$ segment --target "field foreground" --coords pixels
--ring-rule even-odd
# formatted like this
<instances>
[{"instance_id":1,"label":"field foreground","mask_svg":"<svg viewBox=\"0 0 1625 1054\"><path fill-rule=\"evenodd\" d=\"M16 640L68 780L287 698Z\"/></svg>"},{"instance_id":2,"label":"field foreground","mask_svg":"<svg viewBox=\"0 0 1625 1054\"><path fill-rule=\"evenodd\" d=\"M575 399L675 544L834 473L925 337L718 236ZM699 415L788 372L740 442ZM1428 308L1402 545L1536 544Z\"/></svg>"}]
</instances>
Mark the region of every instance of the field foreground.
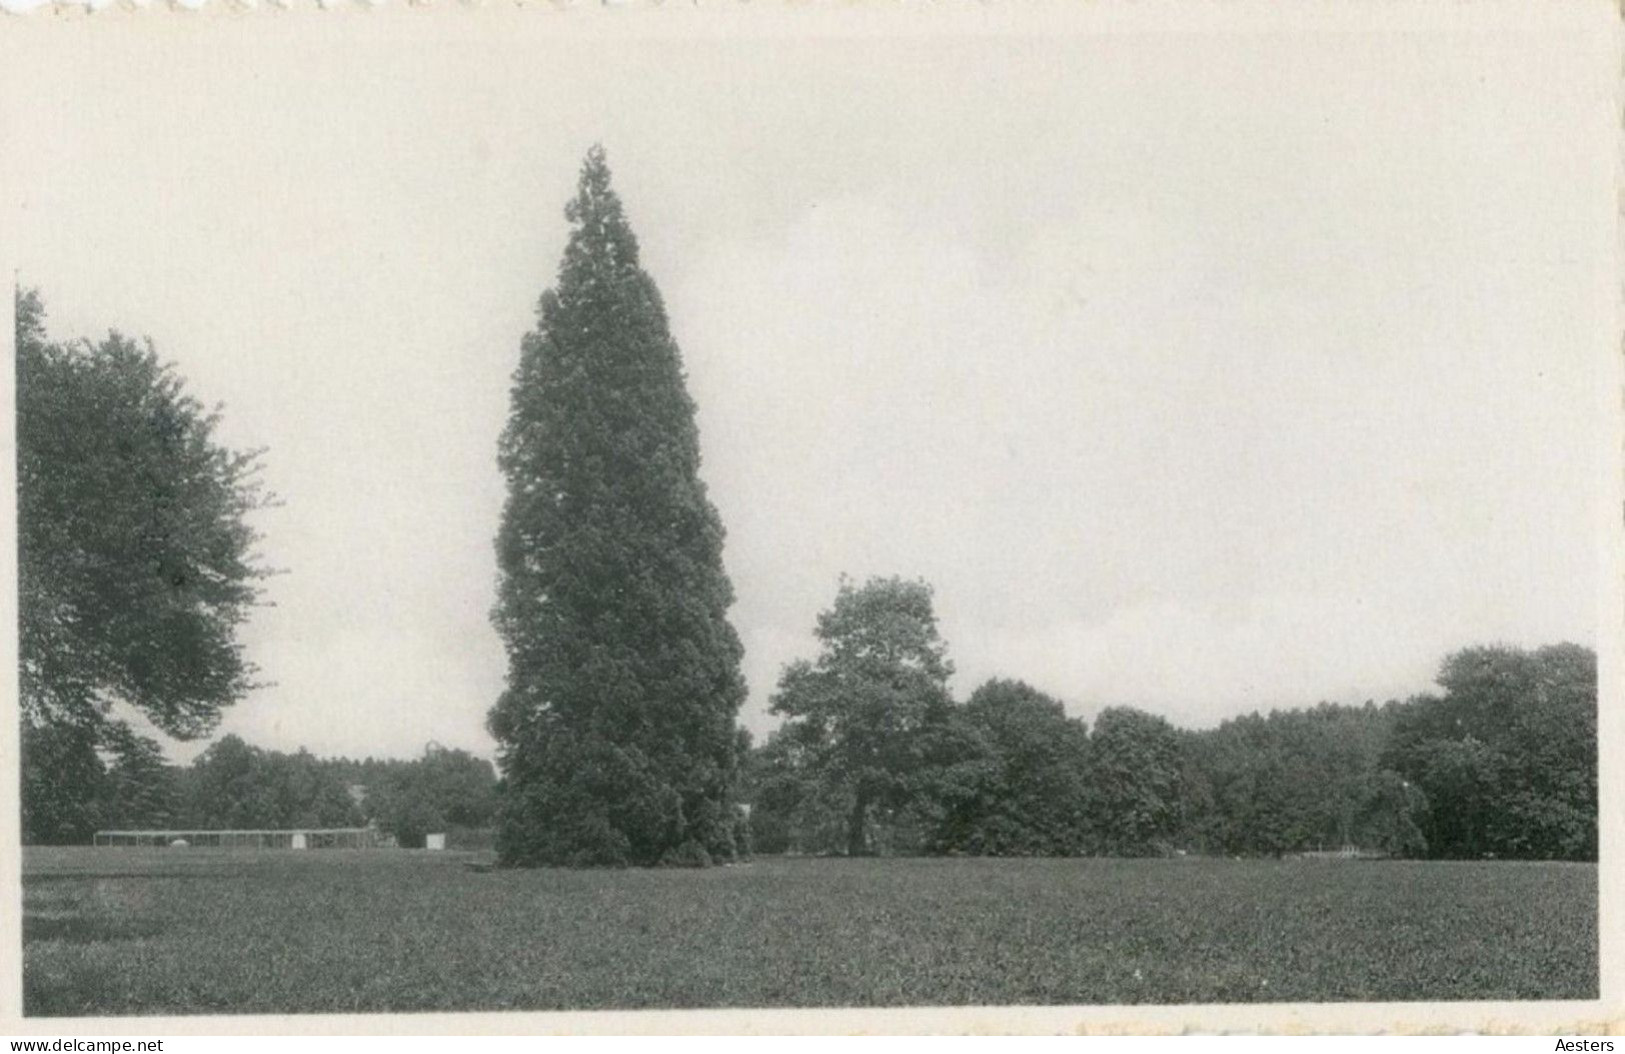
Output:
<instances>
[{"instance_id":1,"label":"field foreground","mask_svg":"<svg viewBox=\"0 0 1625 1054\"><path fill-rule=\"evenodd\" d=\"M1586 864L1178 860L777 859L702 871L475 871L467 853L284 850L28 849L24 856L24 1000L29 1015L1013 1004L1087 1004L1596 998L1598 987L1596 867Z\"/></svg>"}]
</instances>

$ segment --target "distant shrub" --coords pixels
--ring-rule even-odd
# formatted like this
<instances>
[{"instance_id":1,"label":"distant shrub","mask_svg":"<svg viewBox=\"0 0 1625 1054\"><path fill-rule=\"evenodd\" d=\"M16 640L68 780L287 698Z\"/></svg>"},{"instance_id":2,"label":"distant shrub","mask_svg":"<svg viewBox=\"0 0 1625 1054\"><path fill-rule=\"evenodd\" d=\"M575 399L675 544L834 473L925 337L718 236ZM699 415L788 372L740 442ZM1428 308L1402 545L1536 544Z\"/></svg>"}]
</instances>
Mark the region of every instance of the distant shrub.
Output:
<instances>
[{"instance_id":1,"label":"distant shrub","mask_svg":"<svg viewBox=\"0 0 1625 1054\"><path fill-rule=\"evenodd\" d=\"M712 866L712 859L710 853L698 841L688 840L664 852L660 861L662 867L681 867L704 868Z\"/></svg>"}]
</instances>

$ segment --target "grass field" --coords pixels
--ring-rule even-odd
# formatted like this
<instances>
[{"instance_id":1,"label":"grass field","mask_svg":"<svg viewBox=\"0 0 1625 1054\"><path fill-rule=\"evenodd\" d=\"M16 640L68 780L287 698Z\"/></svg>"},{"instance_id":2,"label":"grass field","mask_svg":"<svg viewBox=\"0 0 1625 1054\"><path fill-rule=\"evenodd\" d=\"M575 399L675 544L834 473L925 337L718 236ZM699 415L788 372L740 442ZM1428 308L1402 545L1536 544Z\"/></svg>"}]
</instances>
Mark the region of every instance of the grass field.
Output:
<instances>
[{"instance_id":1,"label":"grass field","mask_svg":"<svg viewBox=\"0 0 1625 1054\"><path fill-rule=\"evenodd\" d=\"M702 871L478 872L463 853L29 849L24 857L24 1010L32 1015L790 1006L1596 998L1597 984L1596 866L1562 864L1184 860L776 859Z\"/></svg>"}]
</instances>

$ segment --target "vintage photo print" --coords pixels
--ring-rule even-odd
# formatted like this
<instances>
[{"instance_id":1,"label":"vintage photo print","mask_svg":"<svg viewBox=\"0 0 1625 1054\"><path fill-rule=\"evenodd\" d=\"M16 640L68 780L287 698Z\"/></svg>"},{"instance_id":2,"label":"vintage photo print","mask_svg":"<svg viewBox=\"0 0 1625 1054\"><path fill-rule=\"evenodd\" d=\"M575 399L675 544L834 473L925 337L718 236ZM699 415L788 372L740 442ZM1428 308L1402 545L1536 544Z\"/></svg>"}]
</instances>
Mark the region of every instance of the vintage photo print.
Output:
<instances>
[{"instance_id":1,"label":"vintage photo print","mask_svg":"<svg viewBox=\"0 0 1625 1054\"><path fill-rule=\"evenodd\" d=\"M16 1031L160 1022L177 1032L372 1032L402 1013L429 1031L1605 1031L1619 1023L1621 519L1618 12L1568 0L1550 5L494 4L41 8L0 18L0 259L11 281L5 621L17 712L4 723L5 1000Z\"/></svg>"}]
</instances>

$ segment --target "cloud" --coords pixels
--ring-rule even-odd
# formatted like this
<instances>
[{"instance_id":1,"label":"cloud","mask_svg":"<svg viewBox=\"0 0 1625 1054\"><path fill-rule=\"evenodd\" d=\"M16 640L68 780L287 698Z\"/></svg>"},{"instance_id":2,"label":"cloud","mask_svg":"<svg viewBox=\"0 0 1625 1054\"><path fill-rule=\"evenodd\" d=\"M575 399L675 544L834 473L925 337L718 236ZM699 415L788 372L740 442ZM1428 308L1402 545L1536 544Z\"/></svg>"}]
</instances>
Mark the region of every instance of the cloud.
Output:
<instances>
[{"instance_id":1,"label":"cloud","mask_svg":"<svg viewBox=\"0 0 1625 1054\"><path fill-rule=\"evenodd\" d=\"M602 138L686 360L711 492L722 514L757 732L781 664L813 651L812 627L843 573L919 575L932 582L962 692L992 673L1029 679L1085 711L1123 701L1203 724L1238 709L1424 688L1445 651L1486 638L1528 643L1592 635L1600 333L1610 332L1614 168L1608 86L1552 74L1576 62L1575 38L1206 35L892 40L631 41L607 52L521 31L503 42L435 41L434 51L264 49L250 33L171 41L168 79L234 83L232 97L154 95L150 55L86 37L74 57L75 87L7 111L23 150L0 159L27 217L16 232L24 282L42 285L57 333L150 332L205 401L226 401L225 438L268 448L268 480L288 504L263 520L271 562L289 569L246 641L276 686L243 703L225 725L269 746L414 754L427 738L478 748L505 664L488 621L501 484L493 459L520 337L563 249L563 207L584 146ZM33 49L4 74L26 85L59 78L50 49ZM816 90L783 72L809 62L821 70Z\"/></svg>"}]
</instances>

